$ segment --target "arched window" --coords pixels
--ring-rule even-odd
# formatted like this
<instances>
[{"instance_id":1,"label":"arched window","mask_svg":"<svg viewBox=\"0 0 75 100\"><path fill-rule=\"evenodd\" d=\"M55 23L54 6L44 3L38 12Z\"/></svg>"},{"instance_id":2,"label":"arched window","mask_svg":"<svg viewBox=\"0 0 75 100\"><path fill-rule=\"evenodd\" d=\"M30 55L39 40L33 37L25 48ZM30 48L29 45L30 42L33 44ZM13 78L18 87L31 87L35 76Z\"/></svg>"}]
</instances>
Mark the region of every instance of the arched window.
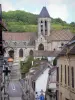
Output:
<instances>
[{"instance_id":1,"label":"arched window","mask_svg":"<svg viewBox=\"0 0 75 100\"><path fill-rule=\"evenodd\" d=\"M19 52L19 57L23 57L23 49L20 49Z\"/></svg>"},{"instance_id":2,"label":"arched window","mask_svg":"<svg viewBox=\"0 0 75 100\"><path fill-rule=\"evenodd\" d=\"M40 44L38 48L38 50L44 50L44 45L42 44Z\"/></svg>"},{"instance_id":3,"label":"arched window","mask_svg":"<svg viewBox=\"0 0 75 100\"><path fill-rule=\"evenodd\" d=\"M10 50L9 52L8 50L9 57L13 58L14 60L14 50Z\"/></svg>"},{"instance_id":4,"label":"arched window","mask_svg":"<svg viewBox=\"0 0 75 100\"><path fill-rule=\"evenodd\" d=\"M33 50L30 50L29 55L32 56L33 56Z\"/></svg>"}]
</instances>

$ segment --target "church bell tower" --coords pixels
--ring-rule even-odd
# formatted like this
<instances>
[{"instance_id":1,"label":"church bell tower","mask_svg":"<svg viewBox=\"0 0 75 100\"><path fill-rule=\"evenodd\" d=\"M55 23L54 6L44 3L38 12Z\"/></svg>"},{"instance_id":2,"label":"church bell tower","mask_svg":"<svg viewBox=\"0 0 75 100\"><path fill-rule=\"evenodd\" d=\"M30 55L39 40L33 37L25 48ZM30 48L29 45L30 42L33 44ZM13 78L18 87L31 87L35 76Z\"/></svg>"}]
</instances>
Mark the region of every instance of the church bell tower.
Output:
<instances>
[{"instance_id":1,"label":"church bell tower","mask_svg":"<svg viewBox=\"0 0 75 100\"><path fill-rule=\"evenodd\" d=\"M43 7L39 15L38 20L38 35L39 37L42 33L43 36L49 36L50 34L50 23L51 19L49 14L46 8L47 7Z\"/></svg>"}]
</instances>

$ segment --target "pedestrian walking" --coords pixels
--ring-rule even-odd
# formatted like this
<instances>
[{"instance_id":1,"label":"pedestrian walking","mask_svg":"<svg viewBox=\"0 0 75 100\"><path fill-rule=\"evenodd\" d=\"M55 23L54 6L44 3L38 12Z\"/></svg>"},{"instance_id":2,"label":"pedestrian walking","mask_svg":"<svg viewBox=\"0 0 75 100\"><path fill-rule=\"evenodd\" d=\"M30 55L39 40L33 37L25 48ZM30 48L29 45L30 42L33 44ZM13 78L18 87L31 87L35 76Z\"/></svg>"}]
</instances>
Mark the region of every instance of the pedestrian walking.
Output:
<instances>
[{"instance_id":1,"label":"pedestrian walking","mask_svg":"<svg viewBox=\"0 0 75 100\"><path fill-rule=\"evenodd\" d=\"M45 100L44 93L43 95L43 90L41 90L40 100Z\"/></svg>"}]
</instances>

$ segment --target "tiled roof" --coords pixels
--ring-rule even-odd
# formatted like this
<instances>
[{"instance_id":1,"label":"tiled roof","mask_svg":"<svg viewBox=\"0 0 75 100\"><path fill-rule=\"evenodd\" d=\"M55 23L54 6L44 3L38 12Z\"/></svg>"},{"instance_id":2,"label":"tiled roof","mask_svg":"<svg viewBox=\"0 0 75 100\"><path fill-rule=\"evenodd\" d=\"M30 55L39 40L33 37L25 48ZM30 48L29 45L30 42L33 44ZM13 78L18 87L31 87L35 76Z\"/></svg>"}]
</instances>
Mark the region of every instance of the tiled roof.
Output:
<instances>
[{"instance_id":1,"label":"tiled roof","mask_svg":"<svg viewBox=\"0 0 75 100\"><path fill-rule=\"evenodd\" d=\"M16 41L28 41L31 40L29 41L37 39L37 34L35 33L28 32L18 33L4 32L3 35L3 39L9 41L9 40ZM48 42L55 41L68 41L72 39L74 35L68 30L53 30L50 32L50 36L44 37L46 38ZM31 41L30 44L32 44Z\"/></svg>"},{"instance_id":2,"label":"tiled roof","mask_svg":"<svg viewBox=\"0 0 75 100\"><path fill-rule=\"evenodd\" d=\"M43 7L40 13L39 18L50 18L50 16L46 8L47 7Z\"/></svg>"},{"instance_id":3,"label":"tiled roof","mask_svg":"<svg viewBox=\"0 0 75 100\"><path fill-rule=\"evenodd\" d=\"M75 35L64 47L62 51L59 53L58 57L64 55L68 54L69 55L75 55L75 42L73 43L71 42L75 40Z\"/></svg>"},{"instance_id":4,"label":"tiled roof","mask_svg":"<svg viewBox=\"0 0 75 100\"><path fill-rule=\"evenodd\" d=\"M31 39L36 39L37 35L36 37L36 33L27 32L23 33L16 33L7 32L3 33L3 40L5 40L10 41L8 40L17 41L29 41Z\"/></svg>"},{"instance_id":5,"label":"tiled roof","mask_svg":"<svg viewBox=\"0 0 75 100\"><path fill-rule=\"evenodd\" d=\"M75 46L70 50L69 54L71 55L75 55Z\"/></svg>"},{"instance_id":6,"label":"tiled roof","mask_svg":"<svg viewBox=\"0 0 75 100\"><path fill-rule=\"evenodd\" d=\"M42 64L41 64L35 68L33 68L34 72L30 75L32 75L32 80L34 80L34 81L45 71L48 67L47 62L46 62Z\"/></svg>"},{"instance_id":7,"label":"tiled roof","mask_svg":"<svg viewBox=\"0 0 75 100\"><path fill-rule=\"evenodd\" d=\"M64 30L52 30L50 34L50 36L46 37L46 38L48 42L53 41L65 41L63 40L68 41L73 38L73 34L69 31L71 30L67 30L63 29Z\"/></svg>"}]
</instances>

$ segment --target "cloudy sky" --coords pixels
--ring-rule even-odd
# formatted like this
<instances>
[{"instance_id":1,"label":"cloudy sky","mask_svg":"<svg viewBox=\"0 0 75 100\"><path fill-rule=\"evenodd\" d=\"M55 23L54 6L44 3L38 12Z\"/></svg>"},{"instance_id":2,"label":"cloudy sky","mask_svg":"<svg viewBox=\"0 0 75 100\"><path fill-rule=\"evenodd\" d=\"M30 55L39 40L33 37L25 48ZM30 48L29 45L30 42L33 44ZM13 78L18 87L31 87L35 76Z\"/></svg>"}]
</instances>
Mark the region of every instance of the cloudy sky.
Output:
<instances>
[{"instance_id":1,"label":"cloudy sky","mask_svg":"<svg viewBox=\"0 0 75 100\"><path fill-rule=\"evenodd\" d=\"M74 21L75 23L75 0L0 0L0 4L2 4L2 9L3 11L16 10L24 10L32 13L39 14L43 6L46 6L49 12L50 16L54 18L58 18L58 17L65 21L69 23Z\"/></svg>"}]
</instances>

